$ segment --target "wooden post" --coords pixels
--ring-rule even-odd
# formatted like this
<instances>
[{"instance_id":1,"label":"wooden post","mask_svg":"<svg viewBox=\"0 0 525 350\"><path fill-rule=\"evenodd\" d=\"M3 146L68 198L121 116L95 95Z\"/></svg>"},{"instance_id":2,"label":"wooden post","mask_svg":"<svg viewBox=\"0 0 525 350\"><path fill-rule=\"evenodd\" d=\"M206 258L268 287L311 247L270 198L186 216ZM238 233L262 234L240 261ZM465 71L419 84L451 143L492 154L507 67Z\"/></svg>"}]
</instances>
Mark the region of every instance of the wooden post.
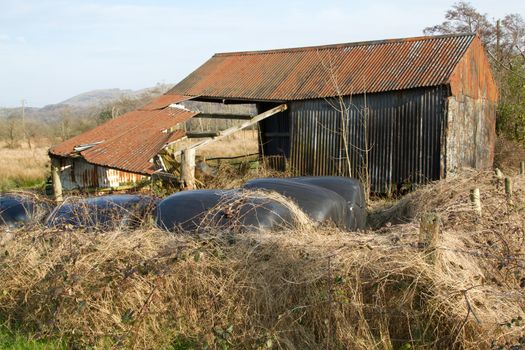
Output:
<instances>
[{"instance_id":1,"label":"wooden post","mask_svg":"<svg viewBox=\"0 0 525 350\"><path fill-rule=\"evenodd\" d=\"M505 192L509 200L512 196L512 181L510 177L505 177Z\"/></svg>"},{"instance_id":2,"label":"wooden post","mask_svg":"<svg viewBox=\"0 0 525 350\"><path fill-rule=\"evenodd\" d=\"M195 155L196 151L192 148L186 149L181 152L181 172L180 170L181 178L181 185L182 189L186 190L195 189Z\"/></svg>"},{"instance_id":3,"label":"wooden post","mask_svg":"<svg viewBox=\"0 0 525 350\"><path fill-rule=\"evenodd\" d=\"M480 197L480 192L479 188L475 188L471 190L470 195L470 199L478 216L481 217L482 215L482 211Z\"/></svg>"},{"instance_id":4,"label":"wooden post","mask_svg":"<svg viewBox=\"0 0 525 350\"><path fill-rule=\"evenodd\" d=\"M500 189L503 185L504 179L504 175L500 169L499 168L495 168L496 186L497 189Z\"/></svg>"},{"instance_id":5,"label":"wooden post","mask_svg":"<svg viewBox=\"0 0 525 350\"><path fill-rule=\"evenodd\" d=\"M434 213L428 213L421 216L419 235L419 245L424 248L428 263L435 263L437 256L436 251L436 247L438 243L441 230L441 219L439 215Z\"/></svg>"},{"instance_id":6,"label":"wooden post","mask_svg":"<svg viewBox=\"0 0 525 350\"><path fill-rule=\"evenodd\" d=\"M62 186L60 178L60 174L61 168L60 163L60 159L59 159L55 157L51 157L51 169L52 177L53 191L54 197L57 202L62 202L63 200L62 190Z\"/></svg>"},{"instance_id":7,"label":"wooden post","mask_svg":"<svg viewBox=\"0 0 525 350\"><path fill-rule=\"evenodd\" d=\"M520 161L520 175L525 175L525 161Z\"/></svg>"}]
</instances>

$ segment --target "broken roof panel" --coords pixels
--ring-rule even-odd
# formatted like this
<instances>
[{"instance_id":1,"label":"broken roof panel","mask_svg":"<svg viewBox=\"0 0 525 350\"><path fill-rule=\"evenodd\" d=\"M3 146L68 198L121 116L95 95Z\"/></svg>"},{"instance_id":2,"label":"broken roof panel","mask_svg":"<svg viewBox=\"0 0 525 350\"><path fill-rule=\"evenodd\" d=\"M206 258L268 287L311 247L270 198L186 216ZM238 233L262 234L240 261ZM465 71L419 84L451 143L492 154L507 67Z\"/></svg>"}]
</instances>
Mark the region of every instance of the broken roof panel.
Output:
<instances>
[{"instance_id":1,"label":"broken roof panel","mask_svg":"<svg viewBox=\"0 0 525 350\"><path fill-rule=\"evenodd\" d=\"M171 95L162 95L151 102L139 108L139 110L158 110L163 109L169 106L169 105L178 103L194 98L189 96L179 95L169 94Z\"/></svg>"},{"instance_id":2,"label":"broken roof panel","mask_svg":"<svg viewBox=\"0 0 525 350\"><path fill-rule=\"evenodd\" d=\"M185 134L183 130L170 131L171 128L188 120L197 113L178 109L167 108L162 110L144 111L138 110L127 113L53 147L49 150L50 154L58 156L69 156L75 153L80 154L90 163L142 174L151 174L156 170L150 160L158 154L166 144L182 138ZM75 148L81 145L89 145L92 147L76 152Z\"/></svg>"},{"instance_id":3,"label":"broken roof panel","mask_svg":"<svg viewBox=\"0 0 525 350\"><path fill-rule=\"evenodd\" d=\"M473 41L478 39L474 34L460 34L456 35L433 36L352 43L323 46L248 52L218 53L169 91L167 95L176 95L199 96L204 98L282 101L329 97L345 95L380 92L446 84L452 72Z\"/></svg>"}]
</instances>

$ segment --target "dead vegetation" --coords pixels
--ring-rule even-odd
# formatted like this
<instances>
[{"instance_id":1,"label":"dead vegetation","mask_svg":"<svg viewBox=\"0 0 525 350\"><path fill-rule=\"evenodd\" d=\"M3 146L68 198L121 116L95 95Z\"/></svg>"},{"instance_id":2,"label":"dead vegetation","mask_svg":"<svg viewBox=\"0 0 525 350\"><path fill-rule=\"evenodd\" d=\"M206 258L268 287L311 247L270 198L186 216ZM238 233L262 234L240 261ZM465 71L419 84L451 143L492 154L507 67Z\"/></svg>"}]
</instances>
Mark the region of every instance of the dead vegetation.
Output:
<instances>
[{"instance_id":1,"label":"dead vegetation","mask_svg":"<svg viewBox=\"0 0 525 350\"><path fill-rule=\"evenodd\" d=\"M510 173L516 173L520 166L521 161L525 160L525 149L522 145L515 141L509 140L501 136L496 139L495 152L494 167Z\"/></svg>"},{"instance_id":2,"label":"dead vegetation","mask_svg":"<svg viewBox=\"0 0 525 350\"><path fill-rule=\"evenodd\" d=\"M154 229L99 234L42 230L16 232L0 247L0 319L43 337L65 338L72 345L102 348L173 348L268 349L356 349L427 348L506 349L523 341L524 277L525 177L514 176L514 192L511 198L505 195L502 185L491 173L468 172L419 189L390 209L377 211L384 227L367 232L347 233L328 228L306 229L269 234L235 234L225 231L196 236L170 234ZM439 213L442 223L434 264L428 261L428 251L418 245L419 217L426 212ZM469 200L470 187L480 187L483 215L478 217Z\"/></svg>"},{"instance_id":3,"label":"dead vegetation","mask_svg":"<svg viewBox=\"0 0 525 350\"><path fill-rule=\"evenodd\" d=\"M2 165L0 168L0 191L3 191L15 188L24 187L31 187L43 183L49 171L48 166L49 160L47 154L47 147L38 143L30 149L25 145L20 145L16 148L10 148L4 143L0 143L0 161Z\"/></svg>"},{"instance_id":4,"label":"dead vegetation","mask_svg":"<svg viewBox=\"0 0 525 350\"><path fill-rule=\"evenodd\" d=\"M214 157L222 157L237 156L247 154L258 153L258 134L256 129L251 130L242 130L221 140L210 144L203 147L197 152L199 156L202 156L207 158Z\"/></svg>"}]
</instances>

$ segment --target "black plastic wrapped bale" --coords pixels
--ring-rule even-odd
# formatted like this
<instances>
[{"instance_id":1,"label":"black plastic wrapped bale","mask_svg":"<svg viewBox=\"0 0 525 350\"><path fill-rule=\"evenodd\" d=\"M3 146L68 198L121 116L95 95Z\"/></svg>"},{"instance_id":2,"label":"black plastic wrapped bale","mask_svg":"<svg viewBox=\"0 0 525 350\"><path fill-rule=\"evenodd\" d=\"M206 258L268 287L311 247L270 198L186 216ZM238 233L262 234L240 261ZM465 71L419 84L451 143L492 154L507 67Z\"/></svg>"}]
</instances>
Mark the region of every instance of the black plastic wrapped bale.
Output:
<instances>
[{"instance_id":1,"label":"black plastic wrapped bale","mask_svg":"<svg viewBox=\"0 0 525 350\"><path fill-rule=\"evenodd\" d=\"M85 198L69 198L52 212L46 221L47 227L65 227L70 226L76 228L84 228L92 230L104 230L122 228L131 228L139 226L144 222L148 220L156 205L158 200L153 197L140 195L110 195L106 196Z\"/></svg>"},{"instance_id":2,"label":"black plastic wrapped bale","mask_svg":"<svg viewBox=\"0 0 525 350\"><path fill-rule=\"evenodd\" d=\"M293 216L289 207L277 202L263 198L249 198L242 206L239 215L240 228L241 227L243 231L275 231L279 229L292 228L294 223Z\"/></svg>"},{"instance_id":3,"label":"black plastic wrapped bale","mask_svg":"<svg viewBox=\"0 0 525 350\"><path fill-rule=\"evenodd\" d=\"M210 210L218 205L225 195L228 195L232 191L210 190L189 190L176 193L165 198L159 202L156 211L156 223L158 227L170 231L197 231L202 225L203 220L212 220L212 218L206 216ZM217 218L213 223L219 226L221 218Z\"/></svg>"},{"instance_id":4,"label":"black plastic wrapped bale","mask_svg":"<svg viewBox=\"0 0 525 350\"><path fill-rule=\"evenodd\" d=\"M347 215L348 208L345 199L335 192L319 186L296 182L286 179L266 178L256 179L247 182L243 187L249 189L263 189L277 192L284 196L289 198L296 203L298 207L314 221L319 223L330 222L341 228L346 228L347 224Z\"/></svg>"},{"instance_id":5,"label":"black plastic wrapped bale","mask_svg":"<svg viewBox=\"0 0 525 350\"><path fill-rule=\"evenodd\" d=\"M294 213L294 209L291 205L263 193L249 190L238 191L235 196L231 200L235 213L228 216L228 224L233 228L243 232L250 231L264 232L265 231L275 231L285 229L292 229L301 223L298 217L298 213Z\"/></svg>"},{"instance_id":6,"label":"black plastic wrapped bale","mask_svg":"<svg viewBox=\"0 0 525 350\"><path fill-rule=\"evenodd\" d=\"M347 230L365 229L367 222L367 215L365 197L363 185L358 179L334 176L321 176L317 177L313 176L306 176L304 177L297 177L289 178L288 180L300 183L313 185L325 188L335 192L345 199L349 209L347 221Z\"/></svg>"},{"instance_id":7,"label":"black plastic wrapped bale","mask_svg":"<svg viewBox=\"0 0 525 350\"><path fill-rule=\"evenodd\" d=\"M0 226L16 227L31 223L38 223L49 211L50 206L46 203L36 200L33 196L20 194L2 194L0 197Z\"/></svg>"}]
</instances>

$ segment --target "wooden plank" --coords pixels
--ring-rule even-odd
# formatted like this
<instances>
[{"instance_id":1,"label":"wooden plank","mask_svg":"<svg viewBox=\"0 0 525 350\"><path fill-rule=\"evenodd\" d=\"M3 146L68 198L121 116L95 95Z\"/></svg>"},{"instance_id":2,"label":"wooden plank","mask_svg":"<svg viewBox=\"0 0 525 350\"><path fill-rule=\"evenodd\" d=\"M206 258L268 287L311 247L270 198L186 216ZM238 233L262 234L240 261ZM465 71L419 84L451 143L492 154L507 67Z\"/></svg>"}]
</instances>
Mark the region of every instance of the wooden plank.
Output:
<instances>
[{"instance_id":1,"label":"wooden plank","mask_svg":"<svg viewBox=\"0 0 525 350\"><path fill-rule=\"evenodd\" d=\"M226 114L218 114L220 113L212 114L202 114L200 113L193 117L194 118L199 118L216 119L237 120L250 120L254 117L250 115L246 115Z\"/></svg>"},{"instance_id":2,"label":"wooden plank","mask_svg":"<svg viewBox=\"0 0 525 350\"><path fill-rule=\"evenodd\" d=\"M206 145L222 139L236 132L246 128L259 122L275 114L285 111L287 108L287 104L282 104L280 105L260 114L245 122L240 125L229 128L220 132L218 136L204 140L189 146L187 149L196 149ZM184 150L180 150L174 153L175 158L180 155Z\"/></svg>"},{"instance_id":3,"label":"wooden plank","mask_svg":"<svg viewBox=\"0 0 525 350\"><path fill-rule=\"evenodd\" d=\"M211 132L186 132L186 136L191 139L192 138L210 138L219 136L221 134L218 132L213 132L209 131Z\"/></svg>"}]
</instances>

